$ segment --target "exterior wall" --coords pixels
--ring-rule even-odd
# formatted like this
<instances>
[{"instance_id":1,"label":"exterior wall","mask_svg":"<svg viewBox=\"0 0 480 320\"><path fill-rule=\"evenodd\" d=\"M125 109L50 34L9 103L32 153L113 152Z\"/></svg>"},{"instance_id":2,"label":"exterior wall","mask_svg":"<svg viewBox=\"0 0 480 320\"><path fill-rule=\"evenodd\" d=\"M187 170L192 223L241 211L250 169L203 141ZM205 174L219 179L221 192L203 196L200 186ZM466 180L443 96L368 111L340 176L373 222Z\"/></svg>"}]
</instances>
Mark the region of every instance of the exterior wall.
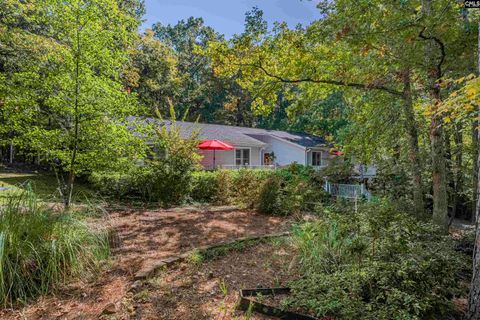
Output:
<instances>
[{"instance_id":1,"label":"exterior wall","mask_svg":"<svg viewBox=\"0 0 480 320\"><path fill-rule=\"evenodd\" d=\"M329 150L326 148L312 148L307 151L307 163L308 165L312 165L312 152L322 152L322 161L325 167L335 156L334 155L330 155Z\"/></svg>"},{"instance_id":2,"label":"exterior wall","mask_svg":"<svg viewBox=\"0 0 480 320\"><path fill-rule=\"evenodd\" d=\"M306 165L306 154L304 148L282 140L274 138L269 137L265 137L264 142L268 143L264 149L264 153L268 153L273 152L275 157L274 161L275 165L284 166L291 164L295 162L299 164Z\"/></svg>"},{"instance_id":3,"label":"exterior wall","mask_svg":"<svg viewBox=\"0 0 480 320\"><path fill-rule=\"evenodd\" d=\"M225 150L227 151L215 150L215 166L221 167L222 166L235 166L235 150ZM261 148L255 147L250 147L234 146L237 148L246 148L250 149L250 166L261 166ZM203 156L201 161L201 165L206 169L213 168L213 156L214 152L210 150L199 150L198 153Z\"/></svg>"}]
</instances>

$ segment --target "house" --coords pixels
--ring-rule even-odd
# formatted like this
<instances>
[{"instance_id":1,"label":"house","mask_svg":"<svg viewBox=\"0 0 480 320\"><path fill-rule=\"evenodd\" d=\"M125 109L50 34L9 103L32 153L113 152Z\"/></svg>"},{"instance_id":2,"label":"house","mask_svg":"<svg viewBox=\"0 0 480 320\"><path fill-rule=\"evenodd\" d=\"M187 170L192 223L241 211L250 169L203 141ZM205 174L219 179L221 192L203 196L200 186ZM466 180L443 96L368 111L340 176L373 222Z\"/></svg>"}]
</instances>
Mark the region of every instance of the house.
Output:
<instances>
[{"instance_id":1,"label":"house","mask_svg":"<svg viewBox=\"0 0 480 320\"><path fill-rule=\"evenodd\" d=\"M178 121L174 123L184 137L191 136L194 132L198 132L200 140L219 140L234 146L236 150L215 151L215 167L226 168L257 168L285 166L294 163L320 168L326 166L334 156L330 154L331 147L322 137L301 133L295 133L282 131L224 125L186 122ZM214 151L208 150L199 150L199 154L203 155L202 164L206 169L214 168ZM171 121L163 121L163 125L172 126Z\"/></svg>"}]
</instances>

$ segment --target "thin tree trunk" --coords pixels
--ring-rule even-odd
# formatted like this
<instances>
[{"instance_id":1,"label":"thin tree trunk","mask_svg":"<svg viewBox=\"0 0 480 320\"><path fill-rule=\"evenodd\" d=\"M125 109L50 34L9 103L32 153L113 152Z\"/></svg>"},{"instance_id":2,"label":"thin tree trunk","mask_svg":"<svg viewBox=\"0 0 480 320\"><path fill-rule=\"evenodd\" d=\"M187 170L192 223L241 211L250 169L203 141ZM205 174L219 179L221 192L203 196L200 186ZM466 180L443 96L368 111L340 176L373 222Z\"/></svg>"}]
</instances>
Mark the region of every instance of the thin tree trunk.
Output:
<instances>
[{"instance_id":1,"label":"thin tree trunk","mask_svg":"<svg viewBox=\"0 0 480 320\"><path fill-rule=\"evenodd\" d=\"M447 189L448 205L453 204L455 185L454 181L453 164L452 148L451 137L452 134L448 127L444 131L444 139L445 153L446 169ZM452 214L449 219L449 227L452 221Z\"/></svg>"},{"instance_id":2,"label":"thin tree trunk","mask_svg":"<svg viewBox=\"0 0 480 320\"><path fill-rule=\"evenodd\" d=\"M476 172L475 172L477 180L476 184L476 188L474 191L476 194L475 211L474 213L476 225L475 224L476 232L476 236L473 257L473 272L470 289L468 303L468 310L465 318L468 320L476 320L480 319L480 230L479 226L480 222L480 180L479 182L480 175ZM480 74L480 21L478 27L478 66L477 64L479 76ZM480 131L477 126L476 133L477 138L475 142L478 150L479 146L478 143L480 140ZM477 169L480 168L480 152L477 152L477 160L476 158ZM477 111L480 116L480 104Z\"/></svg>"},{"instance_id":3,"label":"thin tree trunk","mask_svg":"<svg viewBox=\"0 0 480 320\"><path fill-rule=\"evenodd\" d=\"M81 53L80 38L80 15L79 8L77 8L76 26L77 24L76 35L75 62L75 80L74 103L74 124L73 143L68 177L67 184L65 199L65 206L67 209L70 205L72 200L75 176L75 168L78 148L79 132L79 107L80 85L80 81L79 77L80 73L80 58Z\"/></svg>"},{"instance_id":4,"label":"thin tree trunk","mask_svg":"<svg viewBox=\"0 0 480 320\"><path fill-rule=\"evenodd\" d=\"M10 150L9 155L9 163L12 164L13 164L14 154L14 149L13 142L10 142L9 149Z\"/></svg>"},{"instance_id":5,"label":"thin tree trunk","mask_svg":"<svg viewBox=\"0 0 480 320\"><path fill-rule=\"evenodd\" d=\"M413 186L413 197L415 214L421 218L424 214L424 199L423 194L422 171L422 166L419 155L418 134L417 126L414 113L412 98L411 86L410 71L408 70L403 73L403 82L404 86L403 95L403 103L405 119L405 127L408 135L409 147L409 158L410 162Z\"/></svg>"},{"instance_id":6,"label":"thin tree trunk","mask_svg":"<svg viewBox=\"0 0 480 320\"><path fill-rule=\"evenodd\" d=\"M479 169L479 165L476 160L480 154L479 141L479 136L478 129L479 123L477 119L472 120L472 133L473 155L473 192L471 220L474 222L476 221L476 207L475 205L477 201L477 194L475 191L478 187Z\"/></svg>"},{"instance_id":7,"label":"thin tree trunk","mask_svg":"<svg viewBox=\"0 0 480 320\"><path fill-rule=\"evenodd\" d=\"M472 277L470 290L468 304L468 309L466 317L467 320L476 320L480 319L480 227L479 229L480 221L480 181L478 180L480 176L477 171L476 197L475 210L475 217L476 225L475 223L476 234L475 245L473 257L473 273ZM476 163L478 168L480 168L480 151L477 155L477 159ZM479 147L478 142L480 138L479 130L477 128L477 148ZM480 105L478 108L479 115L480 113ZM480 24L479 26L479 35L480 33ZM480 49L480 43L479 46Z\"/></svg>"},{"instance_id":8,"label":"thin tree trunk","mask_svg":"<svg viewBox=\"0 0 480 320\"><path fill-rule=\"evenodd\" d=\"M433 222L442 228L445 233L448 232L448 208L447 181L445 157L444 136L442 125L443 119L435 114L432 118L430 128L430 136L432 152L432 171L433 193Z\"/></svg>"},{"instance_id":9,"label":"thin tree trunk","mask_svg":"<svg viewBox=\"0 0 480 320\"><path fill-rule=\"evenodd\" d=\"M430 135L432 158L432 173L433 195L433 222L442 228L446 234L448 231L448 215L447 182L445 154L445 146L443 126L443 118L438 112L438 107L441 101L440 89L437 82L442 76L442 64L445 57L445 49L443 44L438 38L422 34L426 29L424 27L419 36L426 42L425 53L425 58L427 66L428 84L432 107L432 115L430 127ZM422 0L422 12L427 18L431 13L431 0ZM441 58L437 62L440 50ZM439 50L435 50L437 46Z\"/></svg>"},{"instance_id":10,"label":"thin tree trunk","mask_svg":"<svg viewBox=\"0 0 480 320\"><path fill-rule=\"evenodd\" d=\"M452 219L456 217L461 206L461 201L463 200L463 196L461 196L463 193L463 176L462 172L463 162L463 144L462 125L458 123L455 127L454 137L455 147L455 167L453 171L454 173L454 183L453 202Z\"/></svg>"}]
</instances>

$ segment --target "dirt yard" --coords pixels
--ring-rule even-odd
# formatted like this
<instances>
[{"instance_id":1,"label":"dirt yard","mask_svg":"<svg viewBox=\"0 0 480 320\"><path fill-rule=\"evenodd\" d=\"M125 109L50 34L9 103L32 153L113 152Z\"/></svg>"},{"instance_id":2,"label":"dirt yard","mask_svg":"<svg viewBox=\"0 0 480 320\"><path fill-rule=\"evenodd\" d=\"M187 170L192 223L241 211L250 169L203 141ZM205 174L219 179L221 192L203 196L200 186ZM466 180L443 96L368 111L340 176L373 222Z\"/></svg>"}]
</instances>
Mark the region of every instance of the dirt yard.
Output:
<instances>
[{"instance_id":1,"label":"dirt yard","mask_svg":"<svg viewBox=\"0 0 480 320\"><path fill-rule=\"evenodd\" d=\"M10 310L5 310L0 313L0 319L97 319L106 308L112 307L126 296L128 289L133 281L133 275L142 267L156 259L188 251L198 246L215 243L244 236L259 235L282 231L288 228L289 222L284 218L261 215L251 211L233 210L219 208L212 210L202 210L191 208L182 208L167 210L142 210L134 209L111 212L106 218L95 222L96 223L110 226L118 235L119 245L113 252L112 259L103 267L103 271L94 277L86 277L80 281L59 289L55 295L40 298L22 309ZM136 319L164 319L161 317L141 316ZM114 315L111 319L118 319Z\"/></svg>"},{"instance_id":2,"label":"dirt yard","mask_svg":"<svg viewBox=\"0 0 480 320\"><path fill-rule=\"evenodd\" d=\"M236 309L239 298L239 290L243 288L270 287L275 287L287 285L295 265L293 261L294 251L287 241L278 240L259 244L240 250L231 251L223 256L197 264L190 262L185 262L159 273L157 277L151 279L134 293L129 293L122 302L122 310L116 315L123 319L158 319L173 320L177 319L194 320L202 320L213 319L217 320L250 319L275 319L256 313L249 314Z\"/></svg>"}]
</instances>

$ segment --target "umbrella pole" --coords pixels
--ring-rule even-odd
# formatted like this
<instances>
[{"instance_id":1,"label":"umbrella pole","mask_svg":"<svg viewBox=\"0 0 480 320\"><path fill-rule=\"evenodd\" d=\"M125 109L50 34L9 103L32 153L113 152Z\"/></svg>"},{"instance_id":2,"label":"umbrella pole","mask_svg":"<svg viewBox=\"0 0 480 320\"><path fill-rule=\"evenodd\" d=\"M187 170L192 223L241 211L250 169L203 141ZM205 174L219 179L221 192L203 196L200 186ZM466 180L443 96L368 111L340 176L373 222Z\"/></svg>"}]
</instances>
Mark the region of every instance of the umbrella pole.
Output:
<instances>
[{"instance_id":1,"label":"umbrella pole","mask_svg":"<svg viewBox=\"0 0 480 320\"><path fill-rule=\"evenodd\" d=\"M212 151L214 151L213 158L213 168L215 171L215 149Z\"/></svg>"}]
</instances>

